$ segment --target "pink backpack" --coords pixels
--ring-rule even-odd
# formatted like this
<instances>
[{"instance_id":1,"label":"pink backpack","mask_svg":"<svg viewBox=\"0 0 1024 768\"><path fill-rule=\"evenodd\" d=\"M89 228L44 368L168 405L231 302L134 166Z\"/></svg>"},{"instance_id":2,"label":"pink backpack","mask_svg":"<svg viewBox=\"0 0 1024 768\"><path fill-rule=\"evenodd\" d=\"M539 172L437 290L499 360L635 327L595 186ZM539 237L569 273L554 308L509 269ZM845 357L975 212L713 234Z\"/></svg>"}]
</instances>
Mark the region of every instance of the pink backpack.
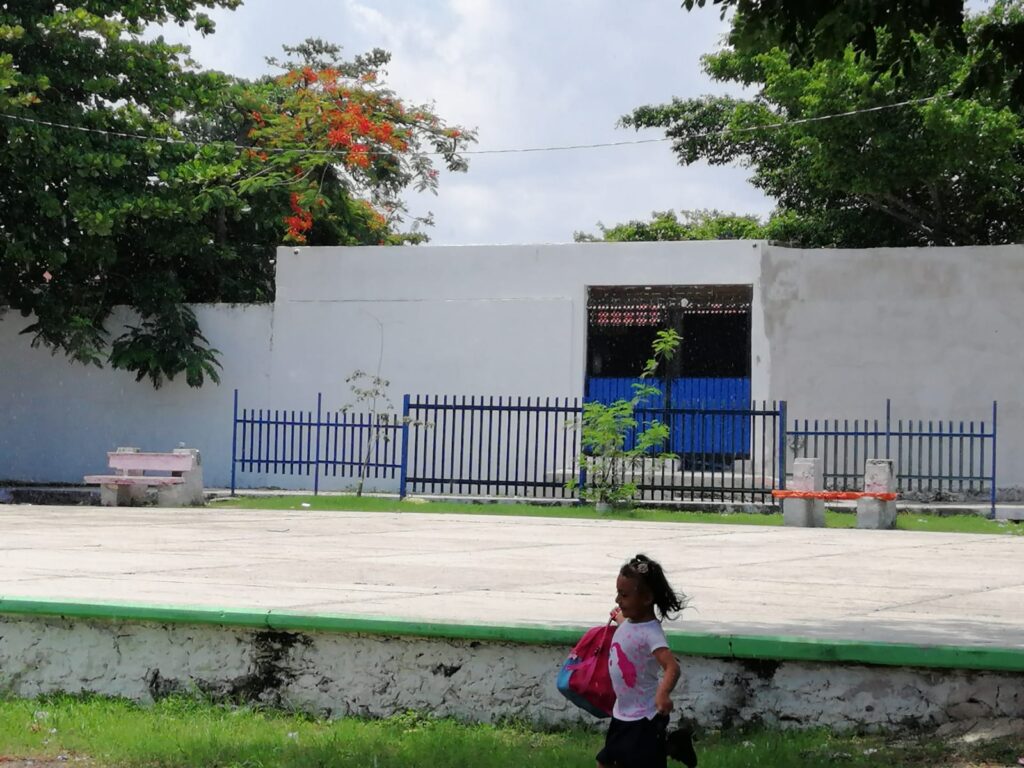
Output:
<instances>
[{"instance_id":1,"label":"pink backpack","mask_svg":"<svg viewBox=\"0 0 1024 768\"><path fill-rule=\"evenodd\" d=\"M616 627L610 623L606 625L595 627L587 631L577 644L561 667L556 683L559 691L575 705L600 718L610 717L616 697L610 680L609 667L610 646Z\"/></svg>"}]
</instances>

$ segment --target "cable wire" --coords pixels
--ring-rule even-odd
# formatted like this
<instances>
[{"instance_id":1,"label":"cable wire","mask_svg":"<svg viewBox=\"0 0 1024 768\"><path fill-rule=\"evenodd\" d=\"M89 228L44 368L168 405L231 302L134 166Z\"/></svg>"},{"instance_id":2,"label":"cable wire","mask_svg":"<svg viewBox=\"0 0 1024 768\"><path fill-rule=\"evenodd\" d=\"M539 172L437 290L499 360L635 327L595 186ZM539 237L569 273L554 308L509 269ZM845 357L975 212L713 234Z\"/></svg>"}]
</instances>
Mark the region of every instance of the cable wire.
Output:
<instances>
[{"instance_id":1,"label":"cable wire","mask_svg":"<svg viewBox=\"0 0 1024 768\"><path fill-rule=\"evenodd\" d=\"M820 116L787 120L761 125L692 133L683 136L625 140L593 143L534 147L521 147L490 149L469 149L456 151L460 155L492 155L585 150L681 141L767 130L772 130L912 106L929 102L953 95L948 93ZM0 112L0 118L27 123L114 137L175 145L200 146L214 145L242 150L258 149L263 152L313 154L331 154L331 150L320 150L300 147L286 148L278 147L272 148L241 145L230 142L210 141L206 142L166 137L159 137L78 126ZM369 151L365 154L378 156L395 154L390 152ZM422 155L440 157L447 153L423 151Z\"/></svg>"}]
</instances>

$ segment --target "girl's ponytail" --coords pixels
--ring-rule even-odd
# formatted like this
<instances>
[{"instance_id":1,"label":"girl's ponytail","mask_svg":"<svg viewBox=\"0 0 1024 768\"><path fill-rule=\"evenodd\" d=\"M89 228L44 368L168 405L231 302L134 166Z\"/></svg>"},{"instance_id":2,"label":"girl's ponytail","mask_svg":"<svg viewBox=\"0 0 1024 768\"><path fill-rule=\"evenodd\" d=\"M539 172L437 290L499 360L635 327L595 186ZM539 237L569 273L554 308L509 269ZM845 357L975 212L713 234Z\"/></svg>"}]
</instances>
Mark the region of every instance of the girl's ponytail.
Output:
<instances>
[{"instance_id":1,"label":"girl's ponytail","mask_svg":"<svg viewBox=\"0 0 1024 768\"><path fill-rule=\"evenodd\" d=\"M685 595L677 596L668 581L660 564L643 554L638 554L620 568L620 575L635 579L652 595L654 604L657 608L661 619L674 619L673 613L680 611L685 607L687 601Z\"/></svg>"}]
</instances>

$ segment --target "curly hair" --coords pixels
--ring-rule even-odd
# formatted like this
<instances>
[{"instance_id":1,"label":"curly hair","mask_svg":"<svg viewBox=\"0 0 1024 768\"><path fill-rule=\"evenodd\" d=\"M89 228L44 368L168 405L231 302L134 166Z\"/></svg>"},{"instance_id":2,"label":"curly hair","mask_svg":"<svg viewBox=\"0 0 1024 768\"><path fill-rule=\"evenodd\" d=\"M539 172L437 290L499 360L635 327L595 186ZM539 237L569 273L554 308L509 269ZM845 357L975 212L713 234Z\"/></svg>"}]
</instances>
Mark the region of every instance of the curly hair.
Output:
<instances>
[{"instance_id":1,"label":"curly hair","mask_svg":"<svg viewBox=\"0 0 1024 768\"><path fill-rule=\"evenodd\" d=\"M662 619L675 619L674 613L681 611L687 605L687 599L685 595L676 593L668 582L661 565L657 562L643 554L637 554L620 568L620 575L634 580L652 595L654 603Z\"/></svg>"}]
</instances>

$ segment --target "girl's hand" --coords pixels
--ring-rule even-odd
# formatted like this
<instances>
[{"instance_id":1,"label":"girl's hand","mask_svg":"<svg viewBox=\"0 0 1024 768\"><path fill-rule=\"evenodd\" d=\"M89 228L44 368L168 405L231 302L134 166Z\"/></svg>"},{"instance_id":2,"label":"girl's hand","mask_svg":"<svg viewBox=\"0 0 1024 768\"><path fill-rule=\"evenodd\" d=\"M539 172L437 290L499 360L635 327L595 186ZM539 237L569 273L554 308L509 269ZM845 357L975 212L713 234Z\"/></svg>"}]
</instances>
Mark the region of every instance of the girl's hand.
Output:
<instances>
[{"instance_id":1,"label":"girl's hand","mask_svg":"<svg viewBox=\"0 0 1024 768\"><path fill-rule=\"evenodd\" d=\"M621 609L617 606L610 611L610 620L616 624L616 625L621 624L623 618Z\"/></svg>"},{"instance_id":2,"label":"girl's hand","mask_svg":"<svg viewBox=\"0 0 1024 768\"><path fill-rule=\"evenodd\" d=\"M659 690L656 695L655 700L656 709L659 714L666 715L670 714L674 708L674 704L667 692L663 692Z\"/></svg>"}]
</instances>

